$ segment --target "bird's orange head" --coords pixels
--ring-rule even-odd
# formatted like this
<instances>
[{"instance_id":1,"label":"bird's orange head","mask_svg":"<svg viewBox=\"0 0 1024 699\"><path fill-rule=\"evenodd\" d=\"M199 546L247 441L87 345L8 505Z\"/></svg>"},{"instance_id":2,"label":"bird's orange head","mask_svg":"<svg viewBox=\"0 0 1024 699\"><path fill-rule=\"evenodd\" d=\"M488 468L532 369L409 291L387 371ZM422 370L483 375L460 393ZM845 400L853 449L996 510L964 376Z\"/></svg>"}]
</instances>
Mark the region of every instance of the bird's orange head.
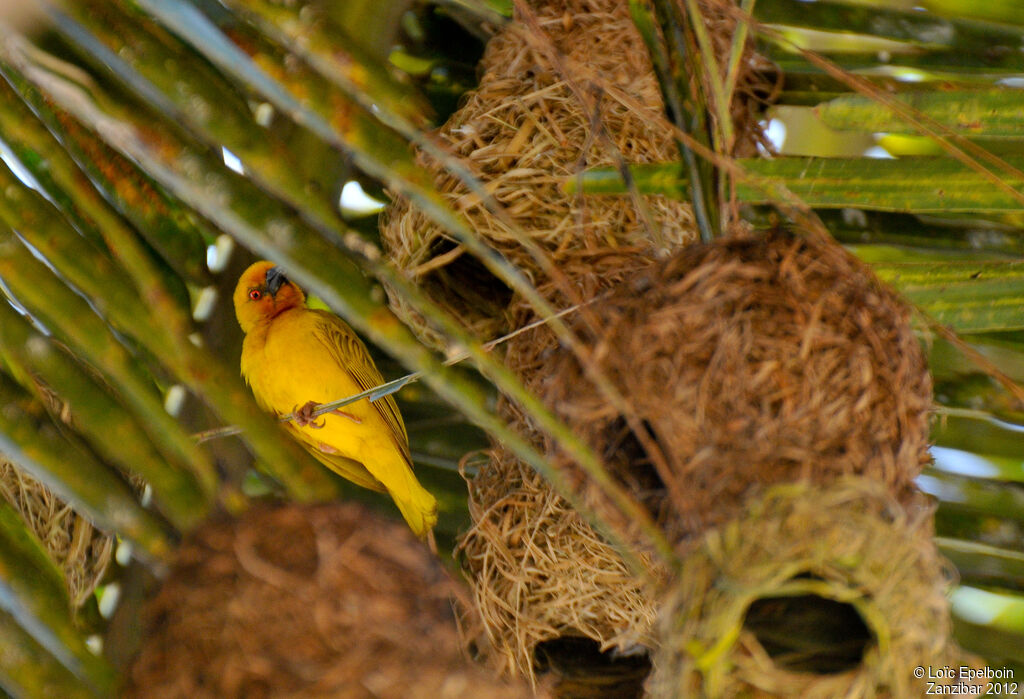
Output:
<instances>
[{"instance_id":1,"label":"bird's orange head","mask_svg":"<svg viewBox=\"0 0 1024 699\"><path fill-rule=\"evenodd\" d=\"M243 332L247 333L258 324L269 320L288 309L305 306L305 295L301 289L287 278L281 268L268 261L259 261L250 266L241 276L235 289L233 298L236 316L242 328Z\"/></svg>"}]
</instances>

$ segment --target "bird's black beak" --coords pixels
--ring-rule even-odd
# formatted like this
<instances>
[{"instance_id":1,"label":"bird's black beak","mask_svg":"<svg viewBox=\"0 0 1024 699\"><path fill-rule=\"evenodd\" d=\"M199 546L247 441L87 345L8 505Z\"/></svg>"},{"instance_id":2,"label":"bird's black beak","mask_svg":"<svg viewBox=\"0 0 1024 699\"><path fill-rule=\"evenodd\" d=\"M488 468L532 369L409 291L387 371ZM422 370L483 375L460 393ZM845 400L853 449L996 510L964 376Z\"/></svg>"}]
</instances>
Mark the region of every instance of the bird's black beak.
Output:
<instances>
[{"instance_id":1,"label":"bird's black beak","mask_svg":"<svg viewBox=\"0 0 1024 699\"><path fill-rule=\"evenodd\" d=\"M266 274L266 286L267 290L272 296L276 296L276 294L281 287L289 281L280 267L274 266L269 269Z\"/></svg>"}]
</instances>

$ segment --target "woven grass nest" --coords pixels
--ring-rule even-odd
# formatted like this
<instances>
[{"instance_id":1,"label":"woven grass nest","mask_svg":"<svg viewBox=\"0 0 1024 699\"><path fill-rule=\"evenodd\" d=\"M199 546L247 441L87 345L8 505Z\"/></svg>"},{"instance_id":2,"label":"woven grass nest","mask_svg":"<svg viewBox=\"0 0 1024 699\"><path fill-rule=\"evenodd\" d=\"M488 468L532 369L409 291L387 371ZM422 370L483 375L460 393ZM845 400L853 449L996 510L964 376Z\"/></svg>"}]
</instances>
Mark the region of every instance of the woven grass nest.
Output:
<instances>
[{"instance_id":1,"label":"woven grass nest","mask_svg":"<svg viewBox=\"0 0 1024 699\"><path fill-rule=\"evenodd\" d=\"M89 520L80 515L42 483L25 472L0 454L0 497L18 512L28 527L37 537L54 562L63 573L72 607L77 608L85 604L102 580L113 557L115 546L114 537L94 527Z\"/></svg>"},{"instance_id":2,"label":"woven grass nest","mask_svg":"<svg viewBox=\"0 0 1024 699\"><path fill-rule=\"evenodd\" d=\"M125 697L307 697L443 699L457 697L496 699L532 696L528 688L506 684L463 658L450 598L461 591L440 565L404 526L353 503L312 506L259 507L237 519L212 522L191 535L182 545L172 572L143 614L144 633L142 651L130 670Z\"/></svg>"},{"instance_id":3,"label":"woven grass nest","mask_svg":"<svg viewBox=\"0 0 1024 699\"><path fill-rule=\"evenodd\" d=\"M420 151L416 161L434 176L438 190L480 236L523 272L545 297L557 303L588 297L621 275L695 238L689 205L662 196L585 198L564 194L563 183L590 166L675 160L678 154L644 45L622 0L549 0L531 4L544 36L537 36L526 22L513 21L488 43L481 65L479 87L466 96L464 104L437 133L438 140L470 170L505 209L509 224L487 210L460 180ZM390 260L403 274L483 340L495 337L512 328L507 309L514 299L511 291L444 230L399 197L380 220L382 237ZM758 59L749 51L739 78L734 119L741 137L735 150L751 149L758 122L748 105L760 79ZM440 347L442 341L398 293L390 293L392 308L427 342ZM716 33L724 56L728 53L732 24L722 18ZM549 267L537 260L524 240L536 245ZM589 107L574 87L596 99Z\"/></svg>"},{"instance_id":4,"label":"woven grass nest","mask_svg":"<svg viewBox=\"0 0 1024 699\"><path fill-rule=\"evenodd\" d=\"M563 417L604 459L610 471L629 487L675 541L684 540L740 515L745 499L767 484L805 479L824 484L851 473L872 477L897 494L911 491L913 479L928 460L928 416L932 387L923 352L911 328L909 308L865 267L833 241L778 231L690 245L668 259L655 263L567 318L588 349L591 364L606 375L632 407L634 421L648 437L646 444L588 378L578 358L560 345L546 326L523 333L508 342L506 362L543 401ZM587 480L550 439L544 447L553 460L586 487ZM592 489L584 492L593 506L613 518L613 511ZM512 417L532 432L530 420L512 407Z\"/></svg>"},{"instance_id":5,"label":"woven grass nest","mask_svg":"<svg viewBox=\"0 0 1024 699\"><path fill-rule=\"evenodd\" d=\"M561 667L549 668L557 673L573 675L572 658L549 659L567 646L581 640L594 651L613 651L624 656L618 667L586 668L593 677L600 674L640 686L649 668L645 657L633 661L638 651L642 657L652 641L651 630L655 615L651 593L637 576L633 575L618 554L537 473L499 445L489 451L489 460L469 482L469 508L473 526L460 540L457 553L472 587L474 601L492 649L491 663L506 674L519 674L532 679L547 666L561 663Z\"/></svg>"},{"instance_id":6,"label":"woven grass nest","mask_svg":"<svg viewBox=\"0 0 1024 699\"><path fill-rule=\"evenodd\" d=\"M858 698L924 696L925 684L913 676L915 667L958 666L969 660L951 639L951 623L946 593L954 573L951 565L939 555L932 541L932 509L919 502L909 508L895 500L880 483L863 479L844 479L825 489L799 484L776 486L739 518L707 534L688 555L657 621L658 649L647 687L651 697L759 697Z\"/></svg>"}]
</instances>

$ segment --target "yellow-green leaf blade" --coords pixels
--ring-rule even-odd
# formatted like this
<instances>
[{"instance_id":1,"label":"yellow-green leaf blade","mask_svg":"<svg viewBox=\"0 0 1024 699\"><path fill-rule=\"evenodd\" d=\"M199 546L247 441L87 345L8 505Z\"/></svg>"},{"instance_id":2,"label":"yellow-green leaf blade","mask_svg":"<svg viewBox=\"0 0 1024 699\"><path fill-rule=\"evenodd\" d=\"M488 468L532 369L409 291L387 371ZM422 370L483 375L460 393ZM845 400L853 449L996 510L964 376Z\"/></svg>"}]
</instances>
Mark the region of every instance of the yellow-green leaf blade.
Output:
<instances>
[{"instance_id":1,"label":"yellow-green leaf blade","mask_svg":"<svg viewBox=\"0 0 1024 699\"><path fill-rule=\"evenodd\" d=\"M87 648L71 617L69 600L63 577L34 535L25 526L19 514L4 502L0 501L0 606L70 671L99 692L106 693L112 689L114 678L111 668Z\"/></svg>"},{"instance_id":2,"label":"yellow-green leaf blade","mask_svg":"<svg viewBox=\"0 0 1024 699\"><path fill-rule=\"evenodd\" d=\"M311 177L309 169L284 139L288 132L268 124L260 124L250 107L234 85L179 39L140 13L129 14L116 3L91 1L69 2L64 5L82 25L61 14L56 14L58 25L91 61L109 72L157 115L183 126L199 140L214 149L225 147L240 160L243 166L264 188L295 206L296 210L343 227L336 204L336 194Z\"/></svg>"},{"instance_id":3,"label":"yellow-green leaf blade","mask_svg":"<svg viewBox=\"0 0 1024 699\"><path fill-rule=\"evenodd\" d=\"M167 309L176 308L179 315L189 312L189 297L184 281L144 243L139 235L104 198L67 151L25 104L6 81L0 79L0 136L77 231L92 241L105 244L107 250L116 250L118 258L132 275L140 296L147 298Z\"/></svg>"},{"instance_id":4,"label":"yellow-green leaf blade","mask_svg":"<svg viewBox=\"0 0 1024 699\"><path fill-rule=\"evenodd\" d=\"M210 493L214 490L217 477L208 456L164 409L162 400L151 380L99 316L95 314L86 301L67 286L45 265L37 259L16 239L11 231L0 228L0 275L20 302L62 339L82 354L96 369L100 370L145 423L152 441L175 462L188 465Z\"/></svg>"},{"instance_id":5,"label":"yellow-green leaf blade","mask_svg":"<svg viewBox=\"0 0 1024 699\"><path fill-rule=\"evenodd\" d=\"M398 82L385 65L376 59L345 30L331 21L327 9L310 6L301 8L263 0L228 0L225 4L243 16L251 19L265 34L303 58L324 77L334 82L351 97L362 102L364 107L374 106L386 113L421 128L428 126L429 105L411 86Z\"/></svg>"},{"instance_id":6,"label":"yellow-green leaf blade","mask_svg":"<svg viewBox=\"0 0 1024 699\"><path fill-rule=\"evenodd\" d=\"M205 264L206 244L203 231L173 199L169 197L131 162L97 138L66 112L44 96L22 75L7 66L3 73L9 85L28 103L39 118L61 143L111 205L115 207L179 273L198 284L204 284L210 279Z\"/></svg>"},{"instance_id":7,"label":"yellow-green leaf blade","mask_svg":"<svg viewBox=\"0 0 1024 699\"><path fill-rule=\"evenodd\" d=\"M1024 213L1024 202L994 185L988 177L952 159L928 157L909 157L900 159L780 157L772 159L750 158L736 161L748 176L737 182L737 197L744 202L754 204L770 204L776 200L774 186L782 185L812 208L860 208L879 211L925 213ZM644 194L658 194L684 200L687 195L687 180L677 163L659 163L629 166L638 190ZM618 172L610 168L596 168L582 174L582 192L589 194L626 194L627 190ZM1004 175L1002 181L1020 193L1024 190L1024 181L1011 175ZM1007 155L1003 160L1018 169L1024 166L1024 157ZM580 189L577 178L566 180L565 189L573 193Z\"/></svg>"},{"instance_id":8,"label":"yellow-green leaf blade","mask_svg":"<svg viewBox=\"0 0 1024 699\"><path fill-rule=\"evenodd\" d=\"M153 488L154 500L172 523L182 531L188 530L202 519L209 510L210 499L200 488L194 476L182 464L176 467L157 453L134 416L52 341L36 331L6 303L0 305L0 353L12 367L19 370L15 377L27 391L34 391L34 376L40 378L67 404L74 425L100 455L126 472L138 473Z\"/></svg>"},{"instance_id":9,"label":"yellow-green leaf blade","mask_svg":"<svg viewBox=\"0 0 1024 699\"><path fill-rule=\"evenodd\" d=\"M90 454L71 442L50 425L36 421L25 409L30 397L7 376L0 373L0 450L103 529L117 532L136 544L142 555L152 561L166 560L172 550L168 527L140 505L131 489L111 470L94 459Z\"/></svg>"},{"instance_id":10,"label":"yellow-green leaf blade","mask_svg":"<svg viewBox=\"0 0 1024 699\"><path fill-rule=\"evenodd\" d=\"M896 94L893 98L935 122L963 136L1012 138L1024 136L1024 96L1018 89L990 89L965 91L924 91ZM815 110L825 124L835 129L877 132L918 133L915 129L896 116L889 108L866 96L851 95L837 98L819 105Z\"/></svg>"},{"instance_id":11,"label":"yellow-green leaf blade","mask_svg":"<svg viewBox=\"0 0 1024 699\"><path fill-rule=\"evenodd\" d=\"M1024 329L1024 263L916 263L912 264L874 264L873 268L880 278L892 284L909 300L935 319L963 333Z\"/></svg>"},{"instance_id":12,"label":"yellow-green leaf blade","mask_svg":"<svg viewBox=\"0 0 1024 699\"><path fill-rule=\"evenodd\" d=\"M98 696L109 696L109 693L98 693L91 691L25 630L6 612L0 611L0 687L15 699L33 699L37 697L58 697L70 699L93 699Z\"/></svg>"}]
</instances>

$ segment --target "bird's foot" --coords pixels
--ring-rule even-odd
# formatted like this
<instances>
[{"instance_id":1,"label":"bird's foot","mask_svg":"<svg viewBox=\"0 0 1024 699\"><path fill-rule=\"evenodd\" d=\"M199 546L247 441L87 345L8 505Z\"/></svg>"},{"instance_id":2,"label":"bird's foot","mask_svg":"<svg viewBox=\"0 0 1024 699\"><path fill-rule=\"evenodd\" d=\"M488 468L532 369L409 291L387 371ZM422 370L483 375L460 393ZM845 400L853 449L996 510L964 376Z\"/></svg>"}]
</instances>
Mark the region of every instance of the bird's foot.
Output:
<instances>
[{"instance_id":1,"label":"bird's foot","mask_svg":"<svg viewBox=\"0 0 1024 699\"><path fill-rule=\"evenodd\" d=\"M311 427L315 429L322 429L325 425L325 421L318 424L316 422L317 417L315 412L319 405L316 401L309 401L300 408L293 409L291 416L294 422L300 427Z\"/></svg>"},{"instance_id":2,"label":"bird's foot","mask_svg":"<svg viewBox=\"0 0 1024 699\"><path fill-rule=\"evenodd\" d=\"M300 408L294 408L291 417L296 424L301 427L311 427L315 429L320 429L325 426L326 420L316 424L317 415L315 413L320 406L316 401L309 401ZM362 420L354 415L337 408L323 414L335 414L347 418L357 424L361 424Z\"/></svg>"}]
</instances>

